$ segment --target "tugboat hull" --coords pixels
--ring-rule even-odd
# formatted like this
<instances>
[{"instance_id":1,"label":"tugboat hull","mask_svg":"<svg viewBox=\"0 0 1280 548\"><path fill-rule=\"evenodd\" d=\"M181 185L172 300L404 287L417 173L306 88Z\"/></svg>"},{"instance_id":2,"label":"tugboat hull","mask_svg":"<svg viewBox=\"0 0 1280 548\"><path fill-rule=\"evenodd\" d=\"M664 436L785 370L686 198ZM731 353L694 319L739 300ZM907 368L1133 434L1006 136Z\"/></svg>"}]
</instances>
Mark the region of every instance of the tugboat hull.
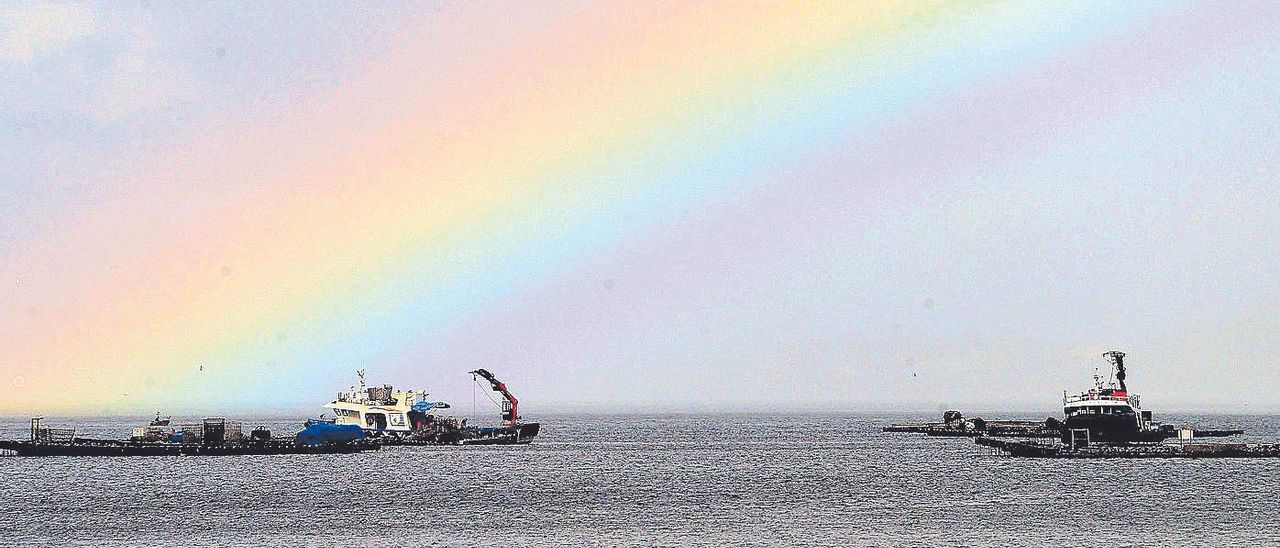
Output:
<instances>
[{"instance_id":1,"label":"tugboat hull","mask_svg":"<svg viewBox=\"0 0 1280 548\"><path fill-rule=\"evenodd\" d=\"M1088 430L1091 442L1106 443L1127 443L1145 441L1133 416L1117 415L1083 414L1069 417L1064 421L1065 430L1063 436L1064 442L1070 441L1068 437L1071 430L1076 429Z\"/></svg>"}]
</instances>

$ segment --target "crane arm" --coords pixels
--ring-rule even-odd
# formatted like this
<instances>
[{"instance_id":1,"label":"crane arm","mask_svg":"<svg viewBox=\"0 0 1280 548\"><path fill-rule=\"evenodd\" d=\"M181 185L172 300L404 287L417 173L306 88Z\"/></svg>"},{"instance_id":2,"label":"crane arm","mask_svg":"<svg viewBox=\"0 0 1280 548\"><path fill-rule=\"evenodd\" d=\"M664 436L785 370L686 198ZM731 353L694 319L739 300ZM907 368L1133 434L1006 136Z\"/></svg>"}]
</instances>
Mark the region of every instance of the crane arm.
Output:
<instances>
[{"instance_id":1,"label":"crane arm","mask_svg":"<svg viewBox=\"0 0 1280 548\"><path fill-rule=\"evenodd\" d=\"M504 406L502 418L504 423L509 426L515 426L520 417L518 413L518 401L516 397L508 391L504 383L498 380L493 374L482 368L469 372L475 377L483 378L489 382L493 391L501 393L507 404Z\"/></svg>"}]
</instances>

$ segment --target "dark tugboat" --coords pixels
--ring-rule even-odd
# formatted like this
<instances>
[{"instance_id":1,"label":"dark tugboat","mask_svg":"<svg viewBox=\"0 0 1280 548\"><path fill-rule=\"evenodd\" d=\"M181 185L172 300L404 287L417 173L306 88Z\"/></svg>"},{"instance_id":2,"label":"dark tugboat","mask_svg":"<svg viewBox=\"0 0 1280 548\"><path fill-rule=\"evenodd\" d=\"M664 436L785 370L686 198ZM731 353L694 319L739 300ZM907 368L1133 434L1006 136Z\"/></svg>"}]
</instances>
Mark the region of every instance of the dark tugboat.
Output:
<instances>
[{"instance_id":1,"label":"dark tugboat","mask_svg":"<svg viewBox=\"0 0 1280 548\"><path fill-rule=\"evenodd\" d=\"M1090 442L1099 443L1132 443L1157 442L1173 436L1172 426L1163 427L1152 421L1151 411L1141 411L1139 395L1128 393L1123 352L1110 351L1103 354L1113 367L1113 373L1109 381L1104 384L1102 375L1095 369L1094 378L1095 387L1078 395L1069 395L1064 391L1064 442L1069 442L1073 431L1086 431Z\"/></svg>"},{"instance_id":2,"label":"dark tugboat","mask_svg":"<svg viewBox=\"0 0 1280 548\"><path fill-rule=\"evenodd\" d=\"M1103 354L1113 366L1113 376L1104 384L1102 375L1095 371L1094 377L1095 387L1077 396L1064 394L1064 411L1066 418L1061 427L1061 443L997 439L989 436L976 437L974 442L998 453L1019 457L1091 459L1098 458L1243 458L1280 457L1280 444L1212 443L1197 442L1196 438L1225 437L1243 434L1243 430L1196 430L1188 426L1176 429L1171 425L1163 425L1153 422L1151 412L1141 410L1138 395L1128 393L1123 352L1111 351ZM1179 443L1173 444L1161 442L1178 437Z\"/></svg>"},{"instance_id":3,"label":"dark tugboat","mask_svg":"<svg viewBox=\"0 0 1280 548\"><path fill-rule=\"evenodd\" d=\"M1094 388L1076 395L1063 394L1065 421L1050 417L1042 422L1028 421L987 421L980 419L966 419L957 411L946 412L941 423L896 424L883 428L883 432L918 432L933 436L971 436L977 445L986 447L995 453L1019 457L1088 459L1103 458L1241 458L1280 457L1280 444L1212 443L1197 442L1197 438L1218 438L1244 434L1240 429L1195 429L1189 426L1178 428L1153 422L1151 411L1141 411L1139 396L1128 392L1123 352L1111 351L1104 354L1114 371L1108 381L1095 369ZM1033 440L1031 438L1061 438L1052 442ZM1161 443L1176 437L1179 443Z\"/></svg>"}]
</instances>

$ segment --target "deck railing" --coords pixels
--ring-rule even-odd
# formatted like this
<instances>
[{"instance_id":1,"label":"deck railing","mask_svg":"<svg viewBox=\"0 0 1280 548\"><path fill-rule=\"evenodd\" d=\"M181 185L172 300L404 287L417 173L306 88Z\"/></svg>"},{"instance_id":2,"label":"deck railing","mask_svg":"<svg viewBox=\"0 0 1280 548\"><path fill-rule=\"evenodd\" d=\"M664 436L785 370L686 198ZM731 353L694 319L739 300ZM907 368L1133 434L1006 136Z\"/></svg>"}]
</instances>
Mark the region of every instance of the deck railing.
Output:
<instances>
[{"instance_id":1,"label":"deck railing","mask_svg":"<svg viewBox=\"0 0 1280 548\"><path fill-rule=\"evenodd\" d=\"M75 429L38 427L32 432L32 441L43 443L69 443L75 439Z\"/></svg>"},{"instance_id":2,"label":"deck railing","mask_svg":"<svg viewBox=\"0 0 1280 548\"><path fill-rule=\"evenodd\" d=\"M1138 403L1138 395L1118 395L1102 394L1093 392L1076 395L1067 395L1064 391L1064 404L1078 403L1084 401L1117 401L1129 403L1136 407Z\"/></svg>"}]
</instances>

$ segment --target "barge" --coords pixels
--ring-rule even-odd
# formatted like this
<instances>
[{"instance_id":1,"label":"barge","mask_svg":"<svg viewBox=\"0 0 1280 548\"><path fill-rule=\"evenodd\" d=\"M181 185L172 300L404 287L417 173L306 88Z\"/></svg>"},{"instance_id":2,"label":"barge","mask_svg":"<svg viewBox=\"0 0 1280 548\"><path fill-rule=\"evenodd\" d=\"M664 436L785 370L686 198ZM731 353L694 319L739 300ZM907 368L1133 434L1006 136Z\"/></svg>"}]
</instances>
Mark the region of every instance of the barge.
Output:
<instances>
[{"instance_id":1,"label":"barge","mask_svg":"<svg viewBox=\"0 0 1280 548\"><path fill-rule=\"evenodd\" d=\"M32 418L30 438L26 440L0 440L0 454L19 456L119 457L124 456L174 456L197 455L216 456L235 455L340 454L377 450L381 445L378 441L366 438L361 431L329 425L313 425L291 437L274 437L264 428L255 429L246 438L239 424L222 418L208 418L196 424L185 425L179 430L167 429L168 420L161 426L159 418L149 426L135 429L134 436L126 440L115 440L77 437L73 429L43 427L42 418Z\"/></svg>"},{"instance_id":2,"label":"barge","mask_svg":"<svg viewBox=\"0 0 1280 548\"><path fill-rule=\"evenodd\" d=\"M1088 459L1105 458L1271 458L1280 457L1280 444L1206 443L1186 443L1130 444L1050 443L977 437L975 443L993 450L998 453L1015 457Z\"/></svg>"},{"instance_id":3,"label":"barge","mask_svg":"<svg viewBox=\"0 0 1280 548\"><path fill-rule=\"evenodd\" d=\"M943 422L895 424L881 428L883 433L922 433L929 436L948 437L971 437L988 436L1007 437L1052 438L1060 437L1060 422L1052 418L1043 421L1025 420L985 420L979 417L966 419L960 411L949 410L943 413Z\"/></svg>"}]
</instances>

